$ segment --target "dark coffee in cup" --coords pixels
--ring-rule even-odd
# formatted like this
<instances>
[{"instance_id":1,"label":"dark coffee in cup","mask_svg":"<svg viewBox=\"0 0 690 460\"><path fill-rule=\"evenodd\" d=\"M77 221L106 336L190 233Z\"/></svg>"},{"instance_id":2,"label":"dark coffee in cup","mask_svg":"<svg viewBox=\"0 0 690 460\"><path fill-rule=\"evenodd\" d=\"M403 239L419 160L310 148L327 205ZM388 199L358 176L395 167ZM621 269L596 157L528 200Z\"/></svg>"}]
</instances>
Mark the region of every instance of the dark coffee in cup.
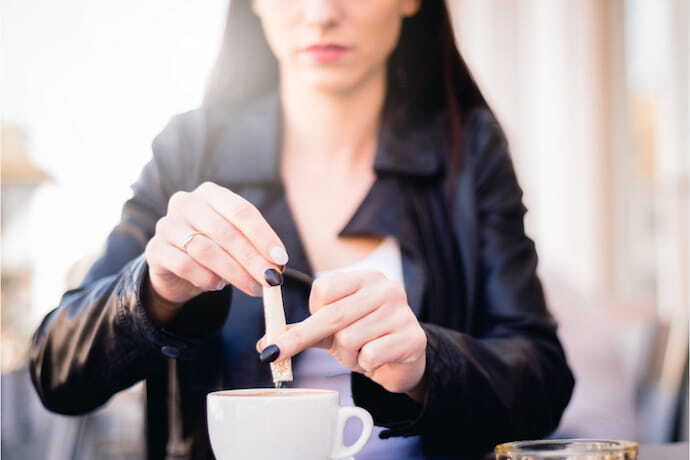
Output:
<instances>
[{"instance_id":1,"label":"dark coffee in cup","mask_svg":"<svg viewBox=\"0 0 690 460\"><path fill-rule=\"evenodd\" d=\"M273 390L271 391L260 391L240 393L230 391L226 392L221 392L215 393L219 396L236 397L290 397L314 395L327 393L326 391L314 390L293 390L289 391L285 390L279 390L277 391Z\"/></svg>"}]
</instances>

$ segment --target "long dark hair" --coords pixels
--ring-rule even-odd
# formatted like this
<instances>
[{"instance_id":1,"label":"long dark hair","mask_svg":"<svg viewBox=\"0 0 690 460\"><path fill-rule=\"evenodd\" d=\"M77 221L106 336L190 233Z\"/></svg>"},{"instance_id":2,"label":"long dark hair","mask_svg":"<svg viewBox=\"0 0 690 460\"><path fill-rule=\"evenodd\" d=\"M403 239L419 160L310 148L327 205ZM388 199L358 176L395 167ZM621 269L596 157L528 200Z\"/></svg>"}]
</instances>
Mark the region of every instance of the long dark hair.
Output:
<instances>
[{"instance_id":1,"label":"long dark hair","mask_svg":"<svg viewBox=\"0 0 690 460\"><path fill-rule=\"evenodd\" d=\"M467 114L473 109L480 106L490 110L457 47L448 10L444 0L423 0L417 15L404 19L399 42L389 59L387 77L387 93L383 111L382 130L389 142L396 141L404 149L406 133L415 133L415 128L436 119L441 114L445 115L447 130L444 140L451 177L455 177L461 165L462 126ZM279 76L277 63L265 38L259 18L252 13L250 0L231 0L221 49L210 76L204 100L205 104L220 105L230 110L240 107L255 98L277 88Z\"/></svg>"}]
</instances>

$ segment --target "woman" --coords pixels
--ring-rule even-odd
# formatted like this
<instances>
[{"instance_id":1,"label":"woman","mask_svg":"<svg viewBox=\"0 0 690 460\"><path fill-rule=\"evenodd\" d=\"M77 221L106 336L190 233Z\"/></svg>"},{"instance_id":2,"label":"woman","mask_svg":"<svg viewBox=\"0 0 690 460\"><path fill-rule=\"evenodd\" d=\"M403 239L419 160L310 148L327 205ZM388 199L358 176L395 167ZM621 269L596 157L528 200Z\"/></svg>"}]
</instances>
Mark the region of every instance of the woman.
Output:
<instances>
[{"instance_id":1,"label":"woman","mask_svg":"<svg viewBox=\"0 0 690 460\"><path fill-rule=\"evenodd\" d=\"M253 0L232 2L223 46L202 108L175 117L154 142L154 156L134 186L134 196L124 204L122 220L108 238L106 250L76 290L68 291L36 332L32 350L32 380L46 408L65 414L86 413L107 401L114 393L146 379L148 457L212 458L205 426L205 394L216 389L270 386L268 362L294 357L295 385L338 388L344 401L367 408L381 429L358 458L402 458L418 453L479 455L503 440L543 437L556 428L574 385L536 274L537 256L522 222L525 211L503 134L457 50L445 4L431 0ZM317 277L312 288L286 273L282 288L291 329L271 344L265 343L260 294L269 277L279 281L285 265Z\"/></svg>"}]
</instances>

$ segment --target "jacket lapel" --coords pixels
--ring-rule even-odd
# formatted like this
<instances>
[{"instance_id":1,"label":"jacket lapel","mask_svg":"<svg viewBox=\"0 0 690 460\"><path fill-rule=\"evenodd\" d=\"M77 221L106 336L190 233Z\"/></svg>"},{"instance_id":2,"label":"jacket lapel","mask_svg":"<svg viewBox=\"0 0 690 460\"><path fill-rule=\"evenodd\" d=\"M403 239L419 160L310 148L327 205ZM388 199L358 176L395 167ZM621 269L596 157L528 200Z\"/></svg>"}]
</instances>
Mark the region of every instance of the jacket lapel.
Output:
<instances>
[{"instance_id":1,"label":"jacket lapel","mask_svg":"<svg viewBox=\"0 0 690 460\"><path fill-rule=\"evenodd\" d=\"M422 309L423 295L427 286L427 275L422 263L420 254L416 251L410 252L403 249L402 254L402 265L405 284L405 288L409 305L417 317L421 316Z\"/></svg>"},{"instance_id":2,"label":"jacket lapel","mask_svg":"<svg viewBox=\"0 0 690 460\"><path fill-rule=\"evenodd\" d=\"M400 188L400 182L397 176L386 174L379 175L363 201L344 228L340 231L339 236L369 235L386 236L394 236L400 244L404 285L410 307L418 315L421 309L422 299L427 280L420 253L409 233L411 229L407 224L409 217L406 213L406 208Z\"/></svg>"}]
</instances>

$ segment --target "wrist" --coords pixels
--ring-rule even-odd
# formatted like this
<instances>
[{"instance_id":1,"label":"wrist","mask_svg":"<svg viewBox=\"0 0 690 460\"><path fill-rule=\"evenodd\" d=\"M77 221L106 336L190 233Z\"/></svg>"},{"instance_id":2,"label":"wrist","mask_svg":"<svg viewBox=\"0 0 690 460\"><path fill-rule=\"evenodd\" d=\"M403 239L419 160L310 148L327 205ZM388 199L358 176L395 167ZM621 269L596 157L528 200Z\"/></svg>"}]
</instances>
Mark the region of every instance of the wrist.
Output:
<instances>
[{"instance_id":1,"label":"wrist","mask_svg":"<svg viewBox=\"0 0 690 460\"><path fill-rule=\"evenodd\" d=\"M165 326L170 323L183 304L184 303L173 302L166 299L159 295L153 287L148 277L147 276L144 294L144 307L153 323L158 326L161 327Z\"/></svg>"},{"instance_id":2,"label":"wrist","mask_svg":"<svg viewBox=\"0 0 690 460\"><path fill-rule=\"evenodd\" d=\"M420 404L424 402L426 395L427 386L426 371L426 360L427 359L423 358L421 364L422 368L421 375L417 384L405 393L410 397Z\"/></svg>"},{"instance_id":3,"label":"wrist","mask_svg":"<svg viewBox=\"0 0 690 460\"><path fill-rule=\"evenodd\" d=\"M412 399L419 403L423 403L425 399L426 393L426 380L424 376L422 377L417 385L406 393Z\"/></svg>"}]
</instances>

